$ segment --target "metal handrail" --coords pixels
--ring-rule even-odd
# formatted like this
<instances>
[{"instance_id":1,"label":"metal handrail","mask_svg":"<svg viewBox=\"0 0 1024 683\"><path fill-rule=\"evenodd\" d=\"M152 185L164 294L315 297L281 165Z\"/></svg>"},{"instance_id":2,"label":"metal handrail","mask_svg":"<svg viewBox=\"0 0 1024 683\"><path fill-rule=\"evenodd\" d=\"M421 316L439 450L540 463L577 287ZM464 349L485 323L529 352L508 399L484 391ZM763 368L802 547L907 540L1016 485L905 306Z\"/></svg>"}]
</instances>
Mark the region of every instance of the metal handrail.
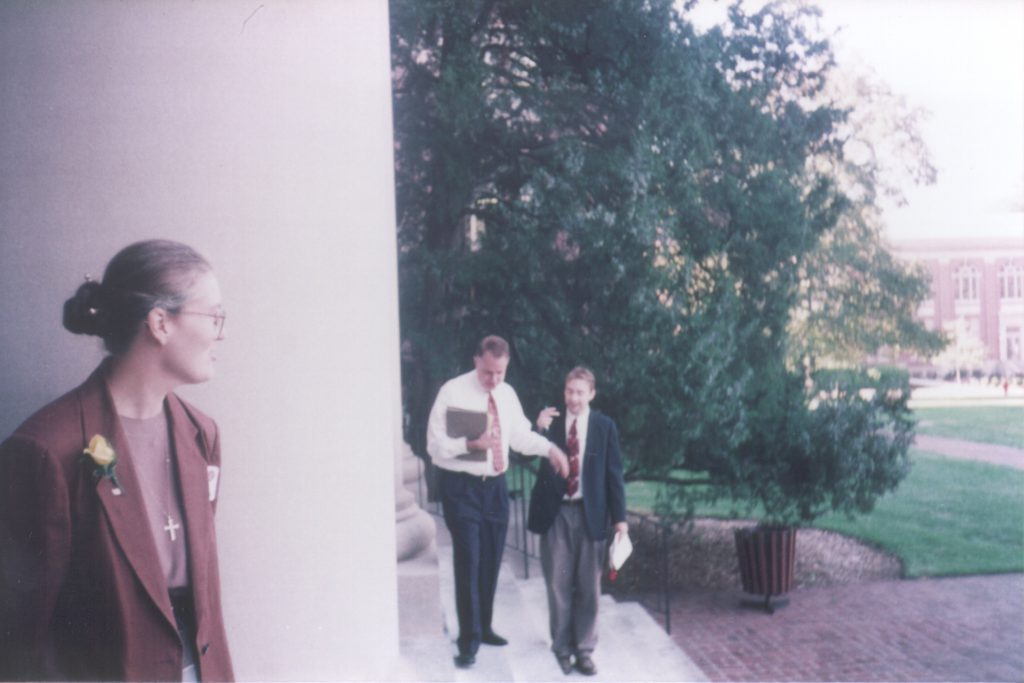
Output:
<instances>
[{"instance_id":1,"label":"metal handrail","mask_svg":"<svg viewBox=\"0 0 1024 683\"><path fill-rule=\"evenodd\" d=\"M656 589L652 596L642 589L639 593L639 602L651 611L661 615L666 633L671 634L671 598L669 566L669 544L678 527L676 523L668 522L657 516L632 510L627 510L627 518L631 528L635 554L640 555L644 553L643 545L653 536L655 560L654 564ZM611 594L623 594L609 581L606 586ZM637 571L626 564L626 571Z\"/></svg>"},{"instance_id":2,"label":"metal handrail","mask_svg":"<svg viewBox=\"0 0 1024 683\"><path fill-rule=\"evenodd\" d=\"M519 532L511 534L512 542L506 536L506 547L522 554L524 578L529 578L529 562L531 558L539 562L540 558L535 540L528 530L528 517L529 499L532 488L532 478L536 476L539 469L534 458L528 458L515 454L511 454L509 468L511 474L509 490L510 502L517 514L517 524L514 531Z\"/></svg>"}]
</instances>

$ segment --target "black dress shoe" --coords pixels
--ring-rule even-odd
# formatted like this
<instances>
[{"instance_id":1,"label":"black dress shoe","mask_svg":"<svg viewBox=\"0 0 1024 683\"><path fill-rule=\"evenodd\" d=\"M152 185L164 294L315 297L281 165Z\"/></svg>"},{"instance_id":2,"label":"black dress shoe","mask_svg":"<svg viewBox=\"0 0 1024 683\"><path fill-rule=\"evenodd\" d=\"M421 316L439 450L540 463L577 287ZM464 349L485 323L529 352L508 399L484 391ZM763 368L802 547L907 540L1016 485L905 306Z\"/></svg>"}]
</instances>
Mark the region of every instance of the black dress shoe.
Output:
<instances>
[{"instance_id":1,"label":"black dress shoe","mask_svg":"<svg viewBox=\"0 0 1024 683\"><path fill-rule=\"evenodd\" d=\"M570 675L573 669L571 657L567 655L556 655L556 659L564 675Z\"/></svg>"},{"instance_id":2,"label":"black dress shoe","mask_svg":"<svg viewBox=\"0 0 1024 683\"><path fill-rule=\"evenodd\" d=\"M467 653L459 653L454 659L455 666L461 669L466 669L471 667L475 662L475 655Z\"/></svg>"},{"instance_id":3,"label":"black dress shoe","mask_svg":"<svg viewBox=\"0 0 1024 683\"><path fill-rule=\"evenodd\" d=\"M481 643L494 646L503 646L508 644L508 640L504 638L492 631L484 633L481 638Z\"/></svg>"},{"instance_id":4,"label":"black dress shoe","mask_svg":"<svg viewBox=\"0 0 1024 683\"><path fill-rule=\"evenodd\" d=\"M597 670L596 666L588 654L581 654L576 656L576 669L581 673L588 676L592 676L597 674Z\"/></svg>"}]
</instances>

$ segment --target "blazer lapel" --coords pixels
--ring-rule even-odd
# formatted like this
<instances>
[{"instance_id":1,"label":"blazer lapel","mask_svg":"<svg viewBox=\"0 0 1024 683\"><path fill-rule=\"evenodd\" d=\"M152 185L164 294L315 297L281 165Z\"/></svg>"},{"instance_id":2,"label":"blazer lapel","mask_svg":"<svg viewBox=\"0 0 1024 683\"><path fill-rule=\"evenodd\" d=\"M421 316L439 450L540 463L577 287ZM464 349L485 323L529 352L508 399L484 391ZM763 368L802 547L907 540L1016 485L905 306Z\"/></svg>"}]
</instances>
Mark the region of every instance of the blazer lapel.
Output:
<instances>
[{"instance_id":1,"label":"blazer lapel","mask_svg":"<svg viewBox=\"0 0 1024 683\"><path fill-rule=\"evenodd\" d=\"M587 428L587 442L585 452L585 461L597 451L597 445L600 439L598 424L595 418L596 414L593 409L588 413Z\"/></svg>"},{"instance_id":2,"label":"blazer lapel","mask_svg":"<svg viewBox=\"0 0 1024 683\"><path fill-rule=\"evenodd\" d=\"M107 478L97 479L96 490L114 537L139 581L153 602L173 627L175 622L163 572L149 525L149 520L143 499L143 492L133 464L127 438L113 404L103 373L104 363L80 389L80 398L84 445L97 434L108 438L117 455L116 474L121 487L121 494L115 494L113 483Z\"/></svg>"},{"instance_id":3,"label":"blazer lapel","mask_svg":"<svg viewBox=\"0 0 1024 683\"><path fill-rule=\"evenodd\" d=\"M205 593L208 563L207 550L211 543L210 534L213 523L209 494L207 461L204 456L207 446L198 428L188 415L177 397L171 393L167 399L172 426L172 439L175 452L187 534L190 577L195 600L197 623L203 624L207 605L206 599L200 599Z\"/></svg>"},{"instance_id":4,"label":"blazer lapel","mask_svg":"<svg viewBox=\"0 0 1024 683\"><path fill-rule=\"evenodd\" d=\"M599 434L601 424L595 419L596 413L592 408L588 414L587 427L587 441L583 461L583 470L580 477L583 482L590 482L595 480L595 472L603 468L603 463L596 462L603 453L603 449L599 449L599 443L603 442L603 434ZM584 491L584 498L592 494L593 486L588 486Z\"/></svg>"}]
</instances>

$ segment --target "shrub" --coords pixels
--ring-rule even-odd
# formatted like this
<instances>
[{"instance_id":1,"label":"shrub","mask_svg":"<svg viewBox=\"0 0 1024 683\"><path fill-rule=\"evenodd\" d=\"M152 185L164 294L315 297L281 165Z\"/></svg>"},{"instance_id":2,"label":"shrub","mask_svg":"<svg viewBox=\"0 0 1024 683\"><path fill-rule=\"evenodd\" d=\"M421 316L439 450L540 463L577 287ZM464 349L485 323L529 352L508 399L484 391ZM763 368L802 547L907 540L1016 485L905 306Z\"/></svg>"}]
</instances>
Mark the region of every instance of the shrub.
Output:
<instances>
[{"instance_id":1,"label":"shrub","mask_svg":"<svg viewBox=\"0 0 1024 683\"><path fill-rule=\"evenodd\" d=\"M711 499L725 498L763 513L762 523L775 525L806 524L828 511L851 515L870 512L879 496L896 488L909 470L908 450L913 440L913 422L907 403L909 396L909 375L904 372L878 372L862 371L828 372L820 376L828 385L819 385L816 380L809 399L800 377L781 368L763 373L749 409L748 436L732 455L723 455L709 472L711 484L707 494Z\"/></svg>"}]
</instances>

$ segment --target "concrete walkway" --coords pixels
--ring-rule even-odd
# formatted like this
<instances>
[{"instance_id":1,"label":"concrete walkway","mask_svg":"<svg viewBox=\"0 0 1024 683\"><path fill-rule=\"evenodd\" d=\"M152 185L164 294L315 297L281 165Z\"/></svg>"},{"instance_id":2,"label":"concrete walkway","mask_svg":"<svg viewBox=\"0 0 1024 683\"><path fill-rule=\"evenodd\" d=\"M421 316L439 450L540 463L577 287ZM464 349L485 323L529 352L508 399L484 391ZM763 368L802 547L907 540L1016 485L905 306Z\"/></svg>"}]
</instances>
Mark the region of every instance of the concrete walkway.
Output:
<instances>
[{"instance_id":1,"label":"concrete walkway","mask_svg":"<svg viewBox=\"0 0 1024 683\"><path fill-rule=\"evenodd\" d=\"M915 438L914 446L920 449L954 458L975 460L1024 470L1024 449L1015 448L1008 446L980 443L956 439L918 434Z\"/></svg>"},{"instance_id":2,"label":"concrete walkway","mask_svg":"<svg viewBox=\"0 0 1024 683\"><path fill-rule=\"evenodd\" d=\"M619 603L609 596L602 596L600 608L600 642L593 656L600 672L591 678L575 672L567 676L562 673L550 650L546 594L538 563L531 561L529 579L523 576L522 560L507 551L495 603L495 630L510 641L506 647L481 646L474 667L466 670L455 669L452 659L457 651L454 641L458 632L455 604L450 538L442 520L437 519L438 537L436 583L439 587L443 626L432 635L421 629L419 637L402 639L402 658L406 664L393 680L477 682L553 681L708 681L707 677L639 604L627 602Z\"/></svg>"}]
</instances>

